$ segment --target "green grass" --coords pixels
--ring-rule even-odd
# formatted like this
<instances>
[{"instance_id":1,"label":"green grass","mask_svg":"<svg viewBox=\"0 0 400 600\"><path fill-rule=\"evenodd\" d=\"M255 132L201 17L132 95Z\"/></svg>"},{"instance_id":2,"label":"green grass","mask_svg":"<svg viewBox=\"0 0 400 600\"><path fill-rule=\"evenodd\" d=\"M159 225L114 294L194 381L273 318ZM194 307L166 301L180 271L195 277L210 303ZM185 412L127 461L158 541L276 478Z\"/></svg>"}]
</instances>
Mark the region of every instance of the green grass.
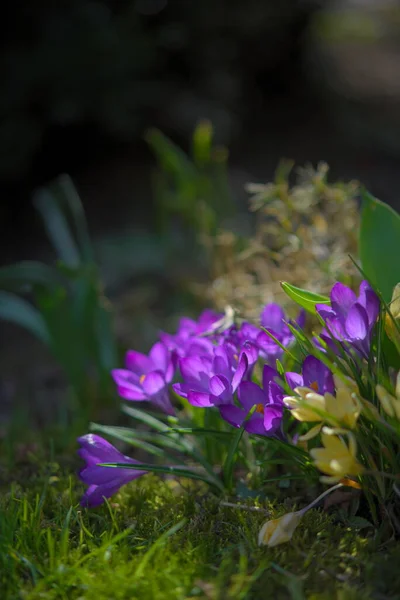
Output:
<instances>
[{"instance_id":1,"label":"green grass","mask_svg":"<svg viewBox=\"0 0 400 600\"><path fill-rule=\"evenodd\" d=\"M400 597L400 577L395 567L400 558L400 548L396 546L384 553L375 553L372 541L350 529L334 523L332 517L314 509L307 513L290 543L271 549L257 547L258 530L267 516L260 513L226 507L203 486L186 481L164 480L151 474L127 486L107 505L91 510L82 509L78 503L83 488L73 472L77 466L73 457L59 458L59 463L46 461L46 452L40 447L31 452L22 446L14 455L14 461L1 466L2 492L0 503L0 586L2 599L47 600L53 599L78 600L145 600L197 598L229 600L252 598L333 599L344 600ZM291 509L267 503L259 506L269 510L272 518Z\"/></svg>"}]
</instances>

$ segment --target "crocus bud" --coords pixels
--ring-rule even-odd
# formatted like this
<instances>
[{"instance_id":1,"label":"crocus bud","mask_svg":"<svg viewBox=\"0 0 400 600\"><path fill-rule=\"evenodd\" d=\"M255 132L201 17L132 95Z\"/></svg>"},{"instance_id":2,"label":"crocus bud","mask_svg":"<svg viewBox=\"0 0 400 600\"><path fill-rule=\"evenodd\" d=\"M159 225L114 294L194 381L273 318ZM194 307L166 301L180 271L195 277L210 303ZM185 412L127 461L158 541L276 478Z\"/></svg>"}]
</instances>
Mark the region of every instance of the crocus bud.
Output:
<instances>
[{"instance_id":1,"label":"crocus bud","mask_svg":"<svg viewBox=\"0 0 400 600\"><path fill-rule=\"evenodd\" d=\"M285 514L283 517L268 521L263 525L259 533L258 542L259 545L265 545L269 547L273 547L282 543L288 542L291 538L304 513L303 511L298 511Z\"/></svg>"}]
</instances>

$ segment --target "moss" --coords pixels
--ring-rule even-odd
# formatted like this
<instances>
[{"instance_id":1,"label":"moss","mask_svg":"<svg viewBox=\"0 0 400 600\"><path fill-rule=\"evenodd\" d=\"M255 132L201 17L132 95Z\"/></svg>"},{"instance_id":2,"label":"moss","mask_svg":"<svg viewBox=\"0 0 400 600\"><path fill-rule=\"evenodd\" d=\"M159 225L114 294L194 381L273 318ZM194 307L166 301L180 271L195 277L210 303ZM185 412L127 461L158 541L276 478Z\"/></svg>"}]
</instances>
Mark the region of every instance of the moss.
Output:
<instances>
[{"instance_id":1,"label":"moss","mask_svg":"<svg viewBox=\"0 0 400 600\"><path fill-rule=\"evenodd\" d=\"M374 556L372 543L354 531L334 523L332 517L315 510L307 513L290 543L270 549L257 547L257 532L266 518L265 514L221 506L221 501L200 486L147 476L123 489L109 504L94 510L82 510L77 502L83 489L69 468L63 469L56 464L32 465L30 477L16 483L2 496L0 515L1 534L0 579L2 598L90 600L108 599L119 600L137 599L145 600L199 598L217 600L249 598L303 598L349 600L373 598L376 592L395 599L394 590L400 590L400 578L394 566L400 557L400 548L396 546L387 553ZM272 519L288 510L281 506L267 505ZM385 573L384 581L377 575L382 568ZM12 478L18 480L18 470Z\"/></svg>"}]
</instances>

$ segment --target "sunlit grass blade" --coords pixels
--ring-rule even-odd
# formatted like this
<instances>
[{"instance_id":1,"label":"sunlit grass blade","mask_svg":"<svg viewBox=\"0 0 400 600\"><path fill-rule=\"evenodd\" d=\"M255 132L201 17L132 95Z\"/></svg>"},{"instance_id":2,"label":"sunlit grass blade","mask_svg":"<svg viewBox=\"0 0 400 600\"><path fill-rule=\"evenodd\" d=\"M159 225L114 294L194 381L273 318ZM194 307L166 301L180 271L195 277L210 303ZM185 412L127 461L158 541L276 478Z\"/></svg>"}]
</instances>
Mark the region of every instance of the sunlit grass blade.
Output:
<instances>
[{"instance_id":1,"label":"sunlit grass blade","mask_svg":"<svg viewBox=\"0 0 400 600\"><path fill-rule=\"evenodd\" d=\"M280 347L283 351L285 353L296 363L300 364L299 360L295 355L291 353L289 349L282 344L270 331L263 327L260 328Z\"/></svg>"},{"instance_id":2,"label":"sunlit grass blade","mask_svg":"<svg viewBox=\"0 0 400 600\"><path fill-rule=\"evenodd\" d=\"M128 463L99 463L98 466L113 468L133 469L157 473L162 473L175 476L180 477L203 481L212 487L216 488L220 491L223 491L223 484L216 479L214 481L207 477L206 473L196 472L196 471L181 467L164 465L157 465L142 463L126 464Z\"/></svg>"},{"instance_id":3,"label":"sunlit grass blade","mask_svg":"<svg viewBox=\"0 0 400 600\"><path fill-rule=\"evenodd\" d=\"M188 519L184 518L176 524L163 533L152 545L147 551L144 555L134 574L135 578L141 577L148 563L154 554L164 545L168 538L175 534L177 532L186 524L187 520Z\"/></svg>"},{"instance_id":4,"label":"sunlit grass blade","mask_svg":"<svg viewBox=\"0 0 400 600\"><path fill-rule=\"evenodd\" d=\"M141 447L150 451L150 448L155 448L158 452L151 452L160 456L165 455L165 452L152 444L147 444L147 442L153 442L163 447L181 452L185 452L185 446L167 436L145 431L138 431L123 427L105 426L92 422L89 426L89 430L105 434L124 442L137 446L142 440L143 444Z\"/></svg>"},{"instance_id":5,"label":"sunlit grass blade","mask_svg":"<svg viewBox=\"0 0 400 600\"><path fill-rule=\"evenodd\" d=\"M330 305L330 300L328 297L305 290L297 287L286 282L281 282L280 284L283 290L288 296L290 298L300 306L310 313L312 314L316 314L316 304L323 304Z\"/></svg>"},{"instance_id":6,"label":"sunlit grass blade","mask_svg":"<svg viewBox=\"0 0 400 600\"><path fill-rule=\"evenodd\" d=\"M248 413L241 426L238 430L232 437L231 442L229 446L228 453L223 466L223 475L224 481L226 488L230 491L233 486L233 472L235 456L238 449L239 444L242 438L245 428L246 423L249 419L256 409L256 406L253 406Z\"/></svg>"},{"instance_id":7,"label":"sunlit grass blade","mask_svg":"<svg viewBox=\"0 0 400 600\"><path fill-rule=\"evenodd\" d=\"M131 417L145 424L159 432L164 432L168 426L164 422L148 414L148 413L123 404L121 407L122 412Z\"/></svg>"},{"instance_id":8,"label":"sunlit grass blade","mask_svg":"<svg viewBox=\"0 0 400 600\"><path fill-rule=\"evenodd\" d=\"M231 432L212 429L203 428L177 427L172 427L162 433L166 434L166 435L175 433L201 436L204 435L209 435L227 437L231 437Z\"/></svg>"}]
</instances>

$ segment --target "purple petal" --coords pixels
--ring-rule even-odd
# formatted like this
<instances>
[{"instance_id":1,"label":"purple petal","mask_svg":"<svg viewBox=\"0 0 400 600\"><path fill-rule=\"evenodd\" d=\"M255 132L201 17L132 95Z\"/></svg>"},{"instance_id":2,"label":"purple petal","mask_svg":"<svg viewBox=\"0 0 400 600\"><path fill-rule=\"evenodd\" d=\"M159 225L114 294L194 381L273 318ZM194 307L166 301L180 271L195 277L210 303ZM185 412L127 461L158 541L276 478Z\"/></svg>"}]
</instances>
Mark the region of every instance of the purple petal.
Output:
<instances>
[{"instance_id":1,"label":"purple petal","mask_svg":"<svg viewBox=\"0 0 400 600\"><path fill-rule=\"evenodd\" d=\"M341 341L345 341L348 337L348 333L346 332L345 323L346 322L339 318L334 318L326 320L326 327L327 333L331 335L334 338Z\"/></svg>"},{"instance_id":2,"label":"purple petal","mask_svg":"<svg viewBox=\"0 0 400 600\"><path fill-rule=\"evenodd\" d=\"M259 351L257 347L254 343L248 341L243 344L242 348L242 352L246 355L248 363L248 366L251 367L256 363L258 359Z\"/></svg>"},{"instance_id":3,"label":"purple petal","mask_svg":"<svg viewBox=\"0 0 400 600\"><path fill-rule=\"evenodd\" d=\"M356 340L363 340L367 337L368 333L368 319L366 311L362 306L356 303L350 310L347 317L345 325L346 331L351 341Z\"/></svg>"},{"instance_id":4,"label":"purple petal","mask_svg":"<svg viewBox=\"0 0 400 600\"><path fill-rule=\"evenodd\" d=\"M123 369L115 369L110 372L117 386L117 390L119 395L124 398L128 400L132 400L136 401L145 400L146 396L143 391L141 384L140 386L139 378L135 374L130 371Z\"/></svg>"},{"instance_id":5,"label":"purple petal","mask_svg":"<svg viewBox=\"0 0 400 600\"><path fill-rule=\"evenodd\" d=\"M197 323L196 332L198 334L200 334L210 330L215 323L223 318L224 315L221 313L217 313L214 311L209 309L205 309L200 315Z\"/></svg>"},{"instance_id":6,"label":"purple petal","mask_svg":"<svg viewBox=\"0 0 400 600\"><path fill-rule=\"evenodd\" d=\"M153 366L152 370L159 370L164 373L166 372L170 362L170 354L166 346L161 342L157 342L151 349L149 353L149 358L152 362Z\"/></svg>"},{"instance_id":7,"label":"purple petal","mask_svg":"<svg viewBox=\"0 0 400 600\"><path fill-rule=\"evenodd\" d=\"M196 321L187 317L182 317L179 322L178 330L178 334L186 336L193 335L196 333L197 325Z\"/></svg>"},{"instance_id":8,"label":"purple petal","mask_svg":"<svg viewBox=\"0 0 400 600\"><path fill-rule=\"evenodd\" d=\"M300 309L299 313L295 322L300 329L304 329L306 322L306 313L304 309Z\"/></svg>"},{"instance_id":9,"label":"purple petal","mask_svg":"<svg viewBox=\"0 0 400 600\"><path fill-rule=\"evenodd\" d=\"M193 338L192 340L188 341L186 345L185 356L206 355L211 355L214 347L210 339L204 338Z\"/></svg>"},{"instance_id":10,"label":"purple petal","mask_svg":"<svg viewBox=\"0 0 400 600\"><path fill-rule=\"evenodd\" d=\"M307 356L303 363L302 370L303 377L305 386L309 386L313 381L318 381L321 368L324 365L318 359L311 355Z\"/></svg>"},{"instance_id":11,"label":"purple petal","mask_svg":"<svg viewBox=\"0 0 400 600\"><path fill-rule=\"evenodd\" d=\"M211 400L211 395L208 393L192 390L188 393L187 398L190 404L194 406L203 408L210 407L216 405Z\"/></svg>"},{"instance_id":12,"label":"purple petal","mask_svg":"<svg viewBox=\"0 0 400 600\"><path fill-rule=\"evenodd\" d=\"M264 426L264 414L254 413L246 423L245 425L245 429L248 433L253 434L262 435L266 435L267 433Z\"/></svg>"},{"instance_id":13,"label":"purple petal","mask_svg":"<svg viewBox=\"0 0 400 600\"><path fill-rule=\"evenodd\" d=\"M232 403L232 398L231 385L227 379L221 375L216 375L218 376L213 376L210 380L210 391L212 395L217 397L221 403Z\"/></svg>"},{"instance_id":14,"label":"purple petal","mask_svg":"<svg viewBox=\"0 0 400 600\"><path fill-rule=\"evenodd\" d=\"M256 341L257 337L261 331L260 328L252 324L246 322L242 324L239 332L242 339L244 341L250 340L251 341Z\"/></svg>"},{"instance_id":15,"label":"purple petal","mask_svg":"<svg viewBox=\"0 0 400 600\"><path fill-rule=\"evenodd\" d=\"M303 363L303 372L304 386L310 387L320 394L323 394L329 391L331 394L334 390L334 383L332 374L328 368L319 360L313 356L308 356Z\"/></svg>"},{"instance_id":16,"label":"purple petal","mask_svg":"<svg viewBox=\"0 0 400 600\"><path fill-rule=\"evenodd\" d=\"M240 402L244 408L247 414L254 405L261 405L262 407L266 404L267 398L265 393L259 386L252 382L248 381L243 381L238 388L238 395Z\"/></svg>"},{"instance_id":17,"label":"purple petal","mask_svg":"<svg viewBox=\"0 0 400 600\"><path fill-rule=\"evenodd\" d=\"M278 333L282 331L284 324L285 314L282 308L278 304L273 303L266 305L261 314L260 319L261 324L265 329L270 329L274 332Z\"/></svg>"},{"instance_id":18,"label":"purple petal","mask_svg":"<svg viewBox=\"0 0 400 600\"><path fill-rule=\"evenodd\" d=\"M80 437L77 440L81 447L80 451L83 451L98 459L98 462L122 462L125 460L128 462L136 462L132 459L126 457L110 443L99 435L90 433Z\"/></svg>"},{"instance_id":19,"label":"purple petal","mask_svg":"<svg viewBox=\"0 0 400 600\"><path fill-rule=\"evenodd\" d=\"M283 407L276 406L270 405L265 407L264 414L264 427L267 433L271 435L275 433L279 428L281 424L283 415Z\"/></svg>"},{"instance_id":20,"label":"purple petal","mask_svg":"<svg viewBox=\"0 0 400 600\"><path fill-rule=\"evenodd\" d=\"M336 312L329 306L325 304L316 304L315 307L317 312L325 322L330 318L335 318L336 316Z\"/></svg>"},{"instance_id":21,"label":"purple petal","mask_svg":"<svg viewBox=\"0 0 400 600\"><path fill-rule=\"evenodd\" d=\"M355 293L348 287L342 283L338 282L332 288L330 296L332 309L340 315L343 316L347 315L347 314L357 299Z\"/></svg>"},{"instance_id":22,"label":"purple petal","mask_svg":"<svg viewBox=\"0 0 400 600\"><path fill-rule=\"evenodd\" d=\"M219 406L219 410L221 415L223 419L233 426L239 428L241 427L247 415L246 411L233 405L226 404Z\"/></svg>"},{"instance_id":23,"label":"purple petal","mask_svg":"<svg viewBox=\"0 0 400 600\"><path fill-rule=\"evenodd\" d=\"M129 350L125 356L125 364L127 369L128 369L137 375L140 376L154 369L151 359L147 356L139 352L133 350Z\"/></svg>"},{"instance_id":24,"label":"purple petal","mask_svg":"<svg viewBox=\"0 0 400 600\"><path fill-rule=\"evenodd\" d=\"M268 404L277 404L281 406L284 395L284 391L281 386L274 382L271 382L266 390L268 399Z\"/></svg>"},{"instance_id":25,"label":"purple petal","mask_svg":"<svg viewBox=\"0 0 400 600\"><path fill-rule=\"evenodd\" d=\"M367 289L365 292L365 305L360 302L357 303L361 304L365 309L367 314L369 329L371 329L376 322L378 318L380 310L380 302L378 297L372 289Z\"/></svg>"},{"instance_id":26,"label":"purple petal","mask_svg":"<svg viewBox=\"0 0 400 600\"><path fill-rule=\"evenodd\" d=\"M172 416L175 415L175 411L170 399L169 392L166 386L164 389L155 395L151 399L153 404L159 408L165 413Z\"/></svg>"},{"instance_id":27,"label":"purple petal","mask_svg":"<svg viewBox=\"0 0 400 600\"><path fill-rule=\"evenodd\" d=\"M190 384L182 383L177 383L172 385L172 388L175 393L179 396L186 398L188 397L188 393L194 388Z\"/></svg>"},{"instance_id":28,"label":"purple petal","mask_svg":"<svg viewBox=\"0 0 400 600\"><path fill-rule=\"evenodd\" d=\"M238 366L233 376L232 381L232 392L234 393L245 376L247 372L248 368L248 359L246 354L242 353L239 358Z\"/></svg>"},{"instance_id":29,"label":"purple petal","mask_svg":"<svg viewBox=\"0 0 400 600\"><path fill-rule=\"evenodd\" d=\"M151 398L153 396L157 394L161 391L166 388L166 383L163 374L159 371L155 371L147 374L144 378L142 382L143 390L147 397Z\"/></svg>"},{"instance_id":30,"label":"purple petal","mask_svg":"<svg viewBox=\"0 0 400 600\"><path fill-rule=\"evenodd\" d=\"M206 389L212 370L212 361L211 357L199 356L190 356L186 358L180 359L179 363L180 369L183 379L187 382L196 382Z\"/></svg>"},{"instance_id":31,"label":"purple petal","mask_svg":"<svg viewBox=\"0 0 400 600\"><path fill-rule=\"evenodd\" d=\"M81 470L79 476L84 483L92 485L102 485L112 483L118 483L118 487L126 482L136 478L140 474L144 472L131 469L127 469L116 467L104 467L95 465ZM117 461L121 463L125 461ZM103 462L109 462L108 460Z\"/></svg>"},{"instance_id":32,"label":"purple petal","mask_svg":"<svg viewBox=\"0 0 400 600\"><path fill-rule=\"evenodd\" d=\"M269 384L275 380L275 378L279 377L279 376L276 370L268 365L264 365L263 369L262 380L262 385L264 390L267 390Z\"/></svg>"},{"instance_id":33,"label":"purple petal","mask_svg":"<svg viewBox=\"0 0 400 600\"><path fill-rule=\"evenodd\" d=\"M286 372L285 375L287 383L292 390L293 390L297 387L302 386L304 385L303 378L300 374L293 372Z\"/></svg>"}]
</instances>

